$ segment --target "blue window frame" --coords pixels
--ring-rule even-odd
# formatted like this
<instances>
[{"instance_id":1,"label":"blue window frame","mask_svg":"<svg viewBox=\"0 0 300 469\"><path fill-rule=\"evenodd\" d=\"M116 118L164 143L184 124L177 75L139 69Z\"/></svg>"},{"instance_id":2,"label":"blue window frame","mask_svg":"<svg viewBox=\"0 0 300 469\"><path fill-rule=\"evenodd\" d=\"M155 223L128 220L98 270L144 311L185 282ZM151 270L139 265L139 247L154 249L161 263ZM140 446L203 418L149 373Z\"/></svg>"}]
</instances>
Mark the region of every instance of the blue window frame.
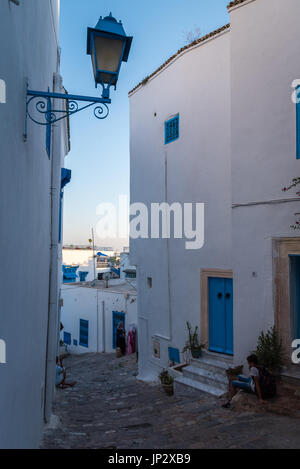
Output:
<instances>
[{"instance_id":1,"label":"blue window frame","mask_svg":"<svg viewBox=\"0 0 300 469\"><path fill-rule=\"evenodd\" d=\"M88 348L89 340L89 321L80 319L80 333L79 344L80 346Z\"/></svg>"},{"instance_id":2,"label":"blue window frame","mask_svg":"<svg viewBox=\"0 0 300 469\"><path fill-rule=\"evenodd\" d=\"M300 159L300 85L297 89L297 101L299 101L296 105L296 123L297 141L297 159Z\"/></svg>"},{"instance_id":3,"label":"blue window frame","mask_svg":"<svg viewBox=\"0 0 300 469\"><path fill-rule=\"evenodd\" d=\"M165 122L165 144L171 143L179 138L179 115L177 115L177 116Z\"/></svg>"},{"instance_id":4,"label":"blue window frame","mask_svg":"<svg viewBox=\"0 0 300 469\"><path fill-rule=\"evenodd\" d=\"M71 334L67 332L64 332L64 343L67 345L71 345Z\"/></svg>"}]
</instances>

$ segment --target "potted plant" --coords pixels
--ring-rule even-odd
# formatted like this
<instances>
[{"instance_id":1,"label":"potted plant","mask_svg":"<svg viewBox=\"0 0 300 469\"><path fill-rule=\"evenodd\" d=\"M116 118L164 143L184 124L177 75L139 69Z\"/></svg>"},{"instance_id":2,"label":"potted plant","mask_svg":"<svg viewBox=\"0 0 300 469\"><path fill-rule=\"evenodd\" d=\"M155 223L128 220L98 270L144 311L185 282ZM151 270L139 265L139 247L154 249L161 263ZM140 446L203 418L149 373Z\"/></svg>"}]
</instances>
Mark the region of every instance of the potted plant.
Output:
<instances>
[{"instance_id":1,"label":"potted plant","mask_svg":"<svg viewBox=\"0 0 300 469\"><path fill-rule=\"evenodd\" d=\"M282 342L279 333L275 327L270 328L266 333L262 332L258 339L257 349L254 352L258 359L259 364L264 366L271 373L275 375L280 375L281 370L284 364L284 354Z\"/></svg>"},{"instance_id":2,"label":"potted plant","mask_svg":"<svg viewBox=\"0 0 300 469\"><path fill-rule=\"evenodd\" d=\"M167 395L172 396L173 396L174 392L174 378L171 376L170 375L167 370L164 370L160 375L159 377L163 388Z\"/></svg>"},{"instance_id":3,"label":"potted plant","mask_svg":"<svg viewBox=\"0 0 300 469\"><path fill-rule=\"evenodd\" d=\"M189 351L191 352L193 358L200 358L202 355L202 351L205 347L205 344L201 344L199 343L198 334L198 326L196 326L194 332L189 322L187 322L188 333L189 335L188 341L187 341L182 353Z\"/></svg>"}]
</instances>

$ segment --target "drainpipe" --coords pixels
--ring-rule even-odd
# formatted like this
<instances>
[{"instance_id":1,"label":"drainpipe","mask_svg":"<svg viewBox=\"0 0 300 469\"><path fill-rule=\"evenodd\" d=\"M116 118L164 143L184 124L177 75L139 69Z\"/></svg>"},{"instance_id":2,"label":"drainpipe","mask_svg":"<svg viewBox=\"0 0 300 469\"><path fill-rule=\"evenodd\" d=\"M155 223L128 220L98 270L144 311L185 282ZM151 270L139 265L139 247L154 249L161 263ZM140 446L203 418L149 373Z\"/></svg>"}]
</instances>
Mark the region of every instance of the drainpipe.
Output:
<instances>
[{"instance_id":1,"label":"drainpipe","mask_svg":"<svg viewBox=\"0 0 300 469\"><path fill-rule=\"evenodd\" d=\"M48 318L47 343L46 358L45 385L44 418L46 423L50 421L52 410L52 406L55 390L55 374L59 324L59 319L58 315L59 305L59 286L60 288L58 267L60 243L59 242L59 212L61 184L61 167L62 163L61 158L61 123L52 125L52 149L51 196L51 230L50 273L49 299ZM54 74L54 92L62 92L62 77L58 74ZM63 101L58 100L54 100L54 105L56 109L61 109Z\"/></svg>"},{"instance_id":2,"label":"drainpipe","mask_svg":"<svg viewBox=\"0 0 300 469\"><path fill-rule=\"evenodd\" d=\"M173 335L172 318L171 297L171 286L170 265L170 242L168 238L166 239L167 251L167 263L168 285L168 304L169 326L169 337L168 339L171 343ZM168 203L168 155L166 151L165 154L165 202Z\"/></svg>"}]
</instances>

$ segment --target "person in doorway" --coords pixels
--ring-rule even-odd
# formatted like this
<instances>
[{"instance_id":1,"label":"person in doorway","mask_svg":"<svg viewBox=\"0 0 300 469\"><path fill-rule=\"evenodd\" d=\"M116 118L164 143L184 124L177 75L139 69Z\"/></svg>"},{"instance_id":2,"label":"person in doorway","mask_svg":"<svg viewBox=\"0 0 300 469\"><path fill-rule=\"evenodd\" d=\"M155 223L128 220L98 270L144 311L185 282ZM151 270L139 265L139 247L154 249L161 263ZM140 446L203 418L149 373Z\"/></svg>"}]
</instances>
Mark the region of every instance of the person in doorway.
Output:
<instances>
[{"instance_id":1,"label":"person in doorway","mask_svg":"<svg viewBox=\"0 0 300 469\"><path fill-rule=\"evenodd\" d=\"M121 352L123 356L126 354L126 332L124 328L124 324L125 323L121 322L118 324L117 331L117 348L120 348Z\"/></svg>"},{"instance_id":2,"label":"person in doorway","mask_svg":"<svg viewBox=\"0 0 300 469\"><path fill-rule=\"evenodd\" d=\"M60 387L63 389L67 388L68 387L74 387L76 383L77 382L71 382L69 384L66 380L66 371L64 367L63 366L62 359L57 357L56 360L56 387Z\"/></svg>"},{"instance_id":3,"label":"person in doorway","mask_svg":"<svg viewBox=\"0 0 300 469\"><path fill-rule=\"evenodd\" d=\"M232 399L240 389L246 392L256 394L261 404L266 404L262 396L262 392L260 384L260 368L258 364L258 360L256 355L252 353L247 359L248 364L249 368L249 377L239 376L237 381L232 381L230 385L230 394L228 402L221 407L226 408L230 408Z\"/></svg>"}]
</instances>

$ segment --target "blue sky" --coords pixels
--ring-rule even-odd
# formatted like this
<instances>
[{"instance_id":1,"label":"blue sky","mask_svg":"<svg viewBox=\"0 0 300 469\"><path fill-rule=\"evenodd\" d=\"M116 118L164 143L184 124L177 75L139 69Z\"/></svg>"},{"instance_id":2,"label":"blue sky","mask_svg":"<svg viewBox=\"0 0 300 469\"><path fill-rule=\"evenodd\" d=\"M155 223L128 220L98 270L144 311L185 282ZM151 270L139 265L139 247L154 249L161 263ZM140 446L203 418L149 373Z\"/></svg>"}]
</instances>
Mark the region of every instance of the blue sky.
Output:
<instances>
[{"instance_id":1,"label":"blue sky","mask_svg":"<svg viewBox=\"0 0 300 469\"><path fill-rule=\"evenodd\" d=\"M117 203L120 194L129 194L129 108L128 91L186 43L185 33L198 27L203 35L229 22L229 18L226 7L230 0L152 0L152 2L137 0L61 0L61 23L60 42L62 51L61 62L61 71L65 86L69 93L96 96L100 95L100 88L95 89L90 58L86 53L86 44L87 26L94 27L100 16L105 16L111 12L118 20L122 20L126 33L134 37L132 48L128 63L124 63L121 69L117 91L111 90L112 105L110 107L110 116L102 121L94 118L92 110L86 110L71 118L71 151L65 162L65 167L72 170L72 183L66 187L64 203L64 244L88 244L92 228L97 225L96 207L103 202ZM103 240L95 239L98 244L107 244Z\"/></svg>"}]
</instances>

